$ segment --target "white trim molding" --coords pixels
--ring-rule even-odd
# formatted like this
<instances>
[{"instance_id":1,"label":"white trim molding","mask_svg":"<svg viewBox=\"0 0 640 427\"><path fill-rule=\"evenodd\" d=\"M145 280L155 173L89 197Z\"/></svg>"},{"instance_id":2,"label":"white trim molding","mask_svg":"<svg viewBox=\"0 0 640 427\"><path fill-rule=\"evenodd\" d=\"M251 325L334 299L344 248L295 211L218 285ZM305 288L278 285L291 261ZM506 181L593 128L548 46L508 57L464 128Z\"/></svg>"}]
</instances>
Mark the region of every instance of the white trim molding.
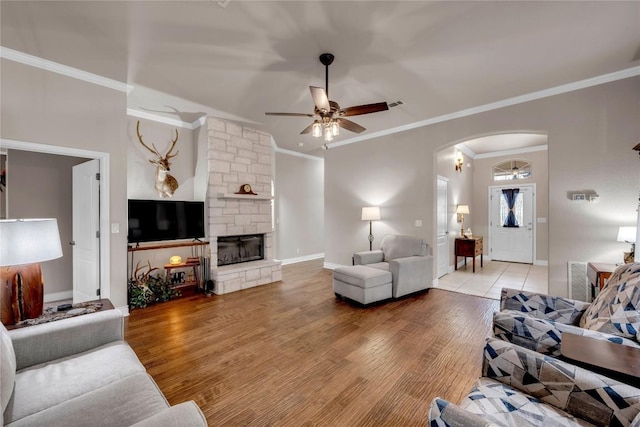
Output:
<instances>
[{"instance_id":1,"label":"white trim molding","mask_svg":"<svg viewBox=\"0 0 640 427\"><path fill-rule=\"evenodd\" d=\"M112 89L129 94L134 88L134 86L95 74L38 57L11 49L6 47L0 46L0 58L6 59L26 65L60 74L69 77Z\"/></svg>"},{"instance_id":2,"label":"white trim molding","mask_svg":"<svg viewBox=\"0 0 640 427\"><path fill-rule=\"evenodd\" d=\"M562 85L482 105L470 108L420 121L360 136L329 144L329 148L333 148L384 136L448 121L502 108L557 95L587 88L640 75L640 66L637 66L611 73Z\"/></svg>"},{"instance_id":3,"label":"white trim molding","mask_svg":"<svg viewBox=\"0 0 640 427\"><path fill-rule=\"evenodd\" d=\"M275 152L278 153L292 156L299 157L312 160L324 161L324 158L307 154L298 152L291 150L280 148L276 145L275 148ZM274 144L275 146L275 142L274 140Z\"/></svg>"},{"instance_id":4,"label":"white trim molding","mask_svg":"<svg viewBox=\"0 0 640 427\"><path fill-rule=\"evenodd\" d=\"M312 260L324 258L324 253L316 253L318 254L313 254L304 256L285 259L281 261L282 265L286 265L298 263Z\"/></svg>"},{"instance_id":5,"label":"white trim molding","mask_svg":"<svg viewBox=\"0 0 640 427\"><path fill-rule=\"evenodd\" d=\"M148 120L182 128L191 130L195 130L206 123L207 116L204 115L198 119L191 123L182 121L177 119L174 119L143 111L138 110L130 108L127 108L127 115L130 116Z\"/></svg>"},{"instance_id":6,"label":"white trim molding","mask_svg":"<svg viewBox=\"0 0 640 427\"><path fill-rule=\"evenodd\" d=\"M530 147L526 147L508 150L497 151L489 153L479 154L474 157L474 159L480 159L497 157L510 155L511 156L526 153L542 151L548 151L548 144L543 145L536 146Z\"/></svg>"}]
</instances>

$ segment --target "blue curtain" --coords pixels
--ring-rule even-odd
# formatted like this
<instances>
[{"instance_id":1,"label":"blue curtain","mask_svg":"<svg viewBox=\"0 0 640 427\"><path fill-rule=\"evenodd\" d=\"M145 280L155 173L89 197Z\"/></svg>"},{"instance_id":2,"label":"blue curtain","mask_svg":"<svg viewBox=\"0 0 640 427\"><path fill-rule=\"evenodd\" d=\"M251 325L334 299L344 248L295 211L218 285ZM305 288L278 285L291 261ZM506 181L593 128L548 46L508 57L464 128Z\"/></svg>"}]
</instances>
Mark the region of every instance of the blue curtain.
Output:
<instances>
[{"instance_id":1,"label":"blue curtain","mask_svg":"<svg viewBox=\"0 0 640 427\"><path fill-rule=\"evenodd\" d=\"M503 196L504 196L508 206L509 211L504 224L503 223L503 227L519 227L517 220L514 213L514 208L516 199L520 189L514 188L516 189L502 189Z\"/></svg>"}]
</instances>

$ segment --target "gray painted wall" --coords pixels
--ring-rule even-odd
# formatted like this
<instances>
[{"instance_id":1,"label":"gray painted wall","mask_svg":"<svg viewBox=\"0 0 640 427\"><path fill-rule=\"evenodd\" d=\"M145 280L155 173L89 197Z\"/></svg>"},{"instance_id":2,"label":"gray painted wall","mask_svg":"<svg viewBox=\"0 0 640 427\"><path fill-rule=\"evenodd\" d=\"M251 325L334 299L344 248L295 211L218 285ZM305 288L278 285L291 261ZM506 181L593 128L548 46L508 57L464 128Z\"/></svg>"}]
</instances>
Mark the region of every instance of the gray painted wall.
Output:
<instances>
[{"instance_id":1,"label":"gray painted wall","mask_svg":"<svg viewBox=\"0 0 640 427\"><path fill-rule=\"evenodd\" d=\"M2 59L0 63L1 68L0 85L2 100L0 136L7 139L104 152L109 154L110 173L108 182L109 188L110 211L108 221L119 225L121 230L126 230L127 218L127 145L129 141L127 135L126 97L125 93L14 62ZM126 231L110 235L110 292L106 295L116 307L125 307L127 302L126 243Z\"/></svg>"},{"instance_id":2,"label":"gray painted wall","mask_svg":"<svg viewBox=\"0 0 640 427\"><path fill-rule=\"evenodd\" d=\"M52 299L48 295L67 291L70 299L73 288L73 260L72 247L68 244L72 239L72 167L88 160L74 157L29 152L18 150L9 150L9 166L11 174L11 179L8 183L8 200L10 208L9 214L11 218L57 218L63 253L63 257L42 263L44 283L45 302Z\"/></svg>"},{"instance_id":3,"label":"gray painted wall","mask_svg":"<svg viewBox=\"0 0 640 427\"><path fill-rule=\"evenodd\" d=\"M280 153L276 153L275 192L275 236L276 246L275 259L284 260L320 254L324 252L324 163L322 159L316 160Z\"/></svg>"},{"instance_id":4,"label":"gray painted wall","mask_svg":"<svg viewBox=\"0 0 640 427\"><path fill-rule=\"evenodd\" d=\"M615 241L618 225L635 223L640 169L632 148L640 138L640 78L636 77L474 115L328 150L325 160L325 214L326 232L325 259L328 263L349 264L352 252L364 249L366 225L359 218L359 207L375 203L381 206L383 220L373 226L375 236L390 232L421 236L434 244L435 216L435 154L439 149L470 138L496 133L523 132L547 133L548 137L549 179L549 289L552 294L567 295L567 261L619 262L622 246ZM568 199L567 192L592 188L601 196L598 204L575 204ZM425 226L418 230L413 223L415 219L422 219Z\"/></svg>"},{"instance_id":5,"label":"gray painted wall","mask_svg":"<svg viewBox=\"0 0 640 427\"><path fill-rule=\"evenodd\" d=\"M194 200L194 183L197 149L194 140L194 130L181 128L162 123L128 116L127 125L128 138L129 142L127 154L127 192L128 198L137 199L151 199L156 200L161 199L154 187L156 166L149 161L156 157L139 143L136 128L139 119L140 123L140 132L146 145L150 147L154 144L163 156L168 150L178 131L178 139L174 151L177 155L171 159L171 169L169 173L178 181L179 186L171 199L178 200Z\"/></svg>"},{"instance_id":6,"label":"gray painted wall","mask_svg":"<svg viewBox=\"0 0 640 427\"><path fill-rule=\"evenodd\" d=\"M455 166L456 151L455 147L451 146L441 150L436 153L436 165L437 175L448 179L448 198L447 202L448 214L449 248L449 257L448 261L449 269L453 270L455 261L454 250L455 238L460 236L461 230L461 226L464 225L465 230L470 227L474 235L483 236L482 231L476 226L479 215L479 208L474 205L474 198L476 190L474 178L475 174L475 161L463 153L464 162L462 172L456 171ZM463 224L457 222L457 218L456 209L458 204L468 205L470 213L465 215ZM424 226L429 227L429 224L423 224ZM435 249L433 254L437 257Z\"/></svg>"}]
</instances>

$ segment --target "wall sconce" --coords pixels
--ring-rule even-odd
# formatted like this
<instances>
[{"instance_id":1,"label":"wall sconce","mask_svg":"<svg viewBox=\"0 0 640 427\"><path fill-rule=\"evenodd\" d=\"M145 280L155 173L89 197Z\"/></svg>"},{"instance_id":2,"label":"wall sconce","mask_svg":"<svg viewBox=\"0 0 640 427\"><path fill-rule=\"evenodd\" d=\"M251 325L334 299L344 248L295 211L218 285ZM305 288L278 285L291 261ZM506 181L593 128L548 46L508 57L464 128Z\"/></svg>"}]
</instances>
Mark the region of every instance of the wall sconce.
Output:
<instances>
[{"instance_id":1,"label":"wall sconce","mask_svg":"<svg viewBox=\"0 0 640 427\"><path fill-rule=\"evenodd\" d=\"M630 252L623 252L623 258L625 263L633 263L635 254L636 232L637 228L633 226L623 226L619 228L617 239L618 242L625 242L631 244L631 248Z\"/></svg>"},{"instance_id":2,"label":"wall sconce","mask_svg":"<svg viewBox=\"0 0 640 427\"><path fill-rule=\"evenodd\" d=\"M455 169L456 171L461 173L463 168L464 160L463 155L461 151L457 150L456 152L455 159Z\"/></svg>"},{"instance_id":3,"label":"wall sconce","mask_svg":"<svg viewBox=\"0 0 640 427\"><path fill-rule=\"evenodd\" d=\"M372 243L374 239L372 232L372 221L381 219L379 207L362 207L362 214L361 219L366 221L368 220L370 224L370 231L368 237L370 245L370 250L372 250Z\"/></svg>"},{"instance_id":4,"label":"wall sconce","mask_svg":"<svg viewBox=\"0 0 640 427\"><path fill-rule=\"evenodd\" d=\"M468 205L457 205L456 211L457 215L457 222L461 223L461 231L460 236L465 238L464 233L464 214L468 214L470 213Z\"/></svg>"}]
</instances>

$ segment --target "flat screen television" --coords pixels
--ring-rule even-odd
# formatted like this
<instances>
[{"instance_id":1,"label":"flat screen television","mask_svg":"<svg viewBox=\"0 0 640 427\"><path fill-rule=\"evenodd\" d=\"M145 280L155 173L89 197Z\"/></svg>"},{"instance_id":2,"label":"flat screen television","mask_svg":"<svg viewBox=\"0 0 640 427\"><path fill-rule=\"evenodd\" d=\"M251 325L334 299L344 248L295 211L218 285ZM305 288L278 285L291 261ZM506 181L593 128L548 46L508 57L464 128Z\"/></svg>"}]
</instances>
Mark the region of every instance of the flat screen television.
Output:
<instances>
[{"instance_id":1,"label":"flat screen television","mask_svg":"<svg viewBox=\"0 0 640 427\"><path fill-rule=\"evenodd\" d=\"M198 201L182 201L150 200L128 199L128 242L132 243L201 238L205 237L204 218L204 202Z\"/></svg>"}]
</instances>

